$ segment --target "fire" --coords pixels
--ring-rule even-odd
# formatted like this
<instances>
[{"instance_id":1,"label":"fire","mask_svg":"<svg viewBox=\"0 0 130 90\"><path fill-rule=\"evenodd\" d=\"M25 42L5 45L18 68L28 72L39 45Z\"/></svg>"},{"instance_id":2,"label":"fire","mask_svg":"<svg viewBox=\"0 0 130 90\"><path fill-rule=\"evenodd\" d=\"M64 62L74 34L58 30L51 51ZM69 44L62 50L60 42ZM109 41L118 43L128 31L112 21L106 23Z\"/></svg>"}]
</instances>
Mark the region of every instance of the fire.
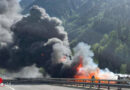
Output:
<instances>
[{"instance_id":1,"label":"fire","mask_svg":"<svg viewBox=\"0 0 130 90\"><path fill-rule=\"evenodd\" d=\"M76 72L77 72L75 76L74 77L74 78L81 79L94 79L95 81L95 83L99 83L100 82L96 81L97 80L103 79L107 79L108 75L106 72L106 74L104 73L105 74L100 74L100 68L96 68L95 70L91 71L87 71L83 66L83 58L81 57L79 57L80 59L79 63L76 65ZM104 83L108 83L108 81L101 81L100 83ZM109 82L109 83L113 83L113 84L117 82L111 82L113 81ZM84 80L81 80L77 82L81 82ZM85 82L92 82L88 80L88 81Z\"/></svg>"},{"instance_id":2,"label":"fire","mask_svg":"<svg viewBox=\"0 0 130 90\"><path fill-rule=\"evenodd\" d=\"M80 60L76 68L77 74L73 77L83 79L90 79L95 78L96 79L100 79L98 76L98 74L100 70L98 67L95 71L91 71L90 73L90 71L86 73L85 69L83 67L83 59L84 58L80 57Z\"/></svg>"}]
</instances>

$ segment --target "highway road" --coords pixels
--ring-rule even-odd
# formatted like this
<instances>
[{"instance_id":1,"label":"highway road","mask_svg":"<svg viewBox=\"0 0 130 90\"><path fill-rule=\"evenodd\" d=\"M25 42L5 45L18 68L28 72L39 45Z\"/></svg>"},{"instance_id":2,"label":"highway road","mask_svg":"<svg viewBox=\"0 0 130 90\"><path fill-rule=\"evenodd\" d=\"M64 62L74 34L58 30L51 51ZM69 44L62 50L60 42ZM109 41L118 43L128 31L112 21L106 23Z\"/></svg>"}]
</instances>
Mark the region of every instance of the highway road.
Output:
<instances>
[{"instance_id":1,"label":"highway road","mask_svg":"<svg viewBox=\"0 0 130 90\"><path fill-rule=\"evenodd\" d=\"M14 85L16 86L11 85L13 86L8 86L0 87L0 90L84 90L82 89L71 88L65 87L56 86L46 85Z\"/></svg>"},{"instance_id":2,"label":"highway road","mask_svg":"<svg viewBox=\"0 0 130 90\"><path fill-rule=\"evenodd\" d=\"M82 89L78 88L72 88L59 86L45 85L10 85L12 86L8 86L0 87L0 90L98 90L96 89L91 89L89 88L87 89L88 88L84 89L80 88ZM117 88L111 88L110 90L117 90ZM103 90L109 90L107 88L102 89L104 88L100 89ZM124 90L130 90L130 89L121 89Z\"/></svg>"}]
</instances>

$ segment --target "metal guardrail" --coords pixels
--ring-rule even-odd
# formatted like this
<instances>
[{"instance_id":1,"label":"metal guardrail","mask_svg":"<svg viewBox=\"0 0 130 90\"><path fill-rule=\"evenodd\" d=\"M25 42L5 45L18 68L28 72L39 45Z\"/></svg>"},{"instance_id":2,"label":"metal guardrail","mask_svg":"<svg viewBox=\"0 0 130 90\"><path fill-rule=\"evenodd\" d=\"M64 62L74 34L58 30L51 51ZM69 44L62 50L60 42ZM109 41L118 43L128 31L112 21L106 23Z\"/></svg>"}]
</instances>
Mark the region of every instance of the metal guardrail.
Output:
<instances>
[{"instance_id":1,"label":"metal guardrail","mask_svg":"<svg viewBox=\"0 0 130 90\"><path fill-rule=\"evenodd\" d=\"M99 89L102 87L104 87L104 86L108 88L108 90L110 90L111 87L117 87L118 90L121 90L123 88L130 88L130 83L129 85L130 81L128 80L103 80L87 79L82 79L66 78L38 78L34 79L30 78L26 79L28 78L15 78L17 79L8 80L8 79L3 81L4 83L19 84L54 84L68 86L66 85L76 86L80 86L84 87L84 88L89 86L91 89L94 85L95 86Z\"/></svg>"}]
</instances>

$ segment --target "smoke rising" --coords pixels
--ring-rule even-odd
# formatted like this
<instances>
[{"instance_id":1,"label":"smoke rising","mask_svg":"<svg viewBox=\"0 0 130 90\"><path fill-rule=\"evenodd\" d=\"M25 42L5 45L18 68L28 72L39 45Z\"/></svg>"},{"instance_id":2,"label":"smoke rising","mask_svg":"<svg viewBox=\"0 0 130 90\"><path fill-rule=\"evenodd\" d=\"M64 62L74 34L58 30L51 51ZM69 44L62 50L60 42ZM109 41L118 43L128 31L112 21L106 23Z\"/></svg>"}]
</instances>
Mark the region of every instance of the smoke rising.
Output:
<instances>
[{"instance_id":1,"label":"smoke rising","mask_svg":"<svg viewBox=\"0 0 130 90\"><path fill-rule=\"evenodd\" d=\"M32 66L27 66L23 68L18 72L17 73L15 72L11 72L7 71L4 73L5 74L1 76L5 79L11 78L9 79L15 78L19 78L17 77L24 78L39 78L43 77L41 73L39 72L39 68L38 68L34 65L30 65Z\"/></svg>"},{"instance_id":2,"label":"smoke rising","mask_svg":"<svg viewBox=\"0 0 130 90\"><path fill-rule=\"evenodd\" d=\"M55 77L62 77L64 72L61 71L65 68L64 64L70 63L70 59L66 57L72 54L69 48L68 38L67 34L64 30L64 26L63 28L62 23L58 18L52 17L51 17L47 14L45 10L37 6L33 6L30 11L30 13L29 15L24 17L11 27L11 32L13 32L13 44L7 47L2 48L0 52L1 52L1 57L4 62L2 62L0 66L14 72L15 70L16 72L27 66L32 66L30 65L36 64L36 67L41 67L45 68L46 72L52 76ZM64 58L66 55L65 61L62 60L63 56ZM66 73L69 68L63 71L66 71ZM69 76L72 77L72 75ZM57 72L62 72L60 73Z\"/></svg>"},{"instance_id":3,"label":"smoke rising","mask_svg":"<svg viewBox=\"0 0 130 90\"><path fill-rule=\"evenodd\" d=\"M30 12L30 15L26 17L25 17L15 25L14 26L12 29L15 35L15 38L14 38L17 43L15 44L21 49L25 51L23 52L24 54L26 50L30 50L26 52L32 54L33 54L35 50L39 50L43 49L43 51L41 51L41 53L36 52L40 55L42 54L42 56L43 57L39 58L40 62L44 63L46 63L46 61L41 61L44 60L50 61L49 65L50 63L51 65L51 61L58 63L60 58L64 56L64 54L69 54L71 53L69 47L67 46L69 46L67 33L64 31L64 27L62 26L62 22L58 19L54 17L50 17L46 12L44 9L40 8L37 6L33 6ZM36 60L34 60L34 63L39 63L39 62L36 58ZM25 61L29 61L31 64L32 62L28 60L33 60L29 58L29 59Z\"/></svg>"},{"instance_id":4,"label":"smoke rising","mask_svg":"<svg viewBox=\"0 0 130 90\"><path fill-rule=\"evenodd\" d=\"M10 29L10 28L12 25L13 24L20 18L19 10L20 12L20 7L17 1L15 0L0 0L0 45L3 46L3 44L6 45L9 43L10 43L14 40L13 39L12 37L13 33Z\"/></svg>"},{"instance_id":5,"label":"smoke rising","mask_svg":"<svg viewBox=\"0 0 130 90\"><path fill-rule=\"evenodd\" d=\"M112 72L108 70L110 69L107 69L107 68L103 70L99 68L97 64L95 63L93 59L94 53L90 50L91 48L89 45L82 42L83 43L79 43L74 49L75 54L74 59L76 60L73 60L79 62L79 59L80 61L81 59L80 64L82 64L79 68L78 66L77 74L74 76L77 78L82 78L91 79L93 75L94 76L95 76L96 79L117 79L117 76Z\"/></svg>"},{"instance_id":6,"label":"smoke rising","mask_svg":"<svg viewBox=\"0 0 130 90\"><path fill-rule=\"evenodd\" d=\"M94 53L90 50L91 46L89 46L89 45L82 42L80 43L74 48L75 56L74 57L75 61L79 61L79 57L82 57L83 59L83 65L87 67L87 68L91 70L92 69L93 69L97 68L97 64L94 63L93 60Z\"/></svg>"}]
</instances>

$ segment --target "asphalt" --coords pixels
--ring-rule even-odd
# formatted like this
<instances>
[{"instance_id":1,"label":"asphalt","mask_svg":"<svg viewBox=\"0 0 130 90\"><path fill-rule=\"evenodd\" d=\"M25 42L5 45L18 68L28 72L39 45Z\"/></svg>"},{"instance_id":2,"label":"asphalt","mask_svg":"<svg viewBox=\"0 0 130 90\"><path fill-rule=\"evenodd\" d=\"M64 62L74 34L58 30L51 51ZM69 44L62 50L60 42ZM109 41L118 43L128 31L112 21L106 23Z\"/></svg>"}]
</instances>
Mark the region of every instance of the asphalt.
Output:
<instances>
[{"instance_id":1,"label":"asphalt","mask_svg":"<svg viewBox=\"0 0 130 90\"><path fill-rule=\"evenodd\" d=\"M12 85L10 86L8 86L0 87L0 90L84 90L82 89L73 88L65 87L58 86L44 85L13 85L15 86Z\"/></svg>"},{"instance_id":2,"label":"asphalt","mask_svg":"<svg viewBox=\"0 0 130 90\"><path fill-rule=\"evenodd\" d=\"M61 86L45 85L10 85L8 86L9 85L2 87L0 85L0 90L97 90L97 89L83 88L85 89L81 88L72 88ZM117 90L117 88L111 88L110 90ZM105 89L100 89L103 90L109 90L107 88L103 88ZM130 90L130 89L121 89L124 90Z\"/></svg>"}]
</instances>

